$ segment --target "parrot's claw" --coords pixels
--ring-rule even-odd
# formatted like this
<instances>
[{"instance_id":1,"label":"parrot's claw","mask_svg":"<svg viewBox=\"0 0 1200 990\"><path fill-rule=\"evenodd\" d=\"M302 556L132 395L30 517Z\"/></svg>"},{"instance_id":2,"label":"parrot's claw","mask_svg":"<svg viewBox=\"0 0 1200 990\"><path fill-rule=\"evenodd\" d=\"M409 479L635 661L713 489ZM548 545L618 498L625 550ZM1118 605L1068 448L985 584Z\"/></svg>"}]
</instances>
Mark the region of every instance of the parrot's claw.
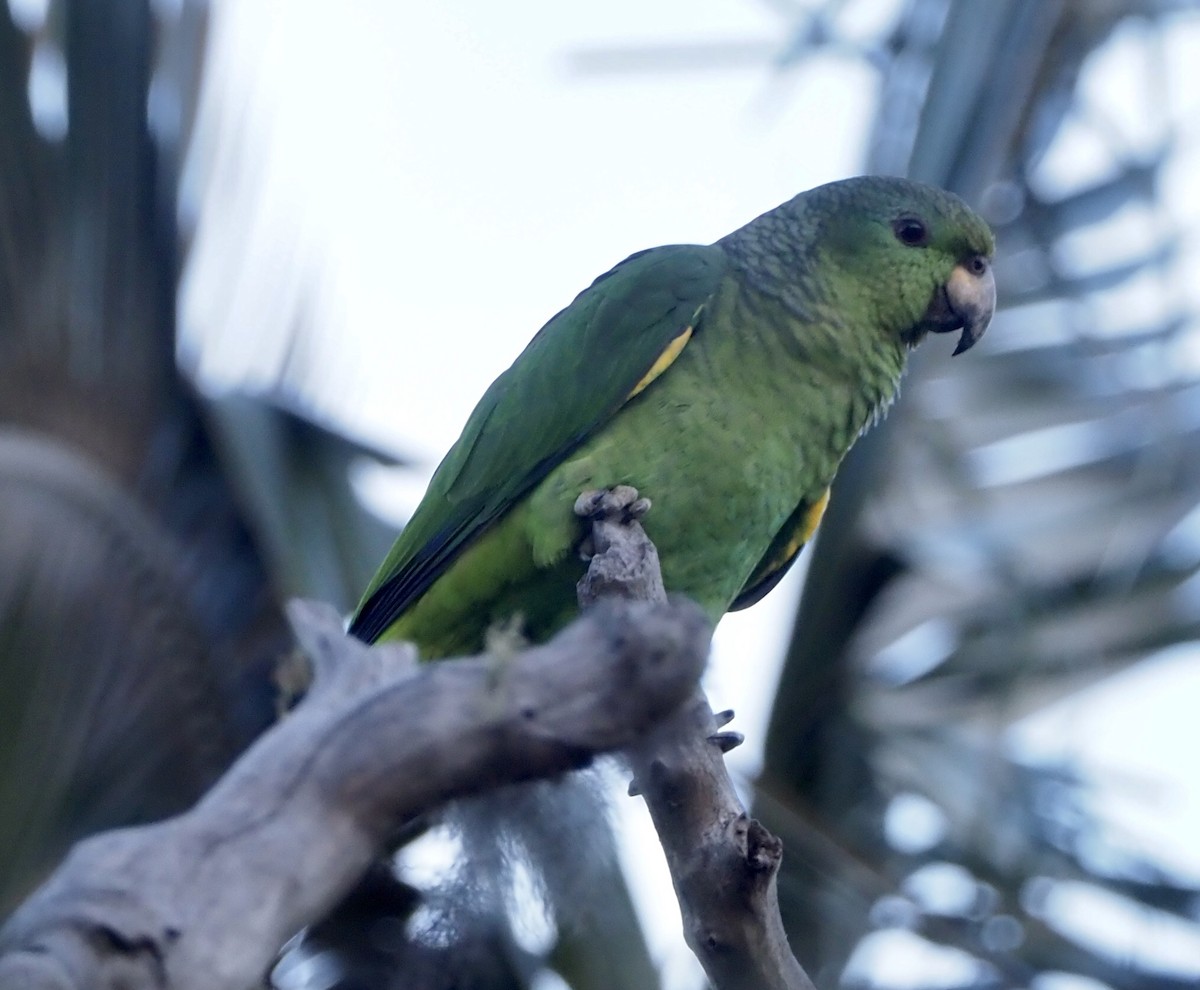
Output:
<instances>
[{"instance_id":1,"label":"parrot's claw","mask_svg":"<svg viewBox=\"0 0 1200 990\"><path fill-rule=\"evenodd\" d=\"M730 723L735 718L735 713L733 709L726 709L714 714L714 719L718 726L724 726Z\"/></svg>"},{"instance_id":2,"label":"parrot's claw","mask_svg":"<svg viewBox=\"0 0 1200 990\"><path fill-rule=\"evenodd\" d=\"M630 797L635 797L641 795L642 793L641 789L636 780L631 780L627 789L627 795Z\"/></svg>"},{"instance_id":3,"label":"parrot's claw","mask_svg":"<svg viewBox=\"0 0 1200 990\"><path fill-rule=\"evenodd\" d=\"M581 494L575 503L574 510L577 516L591 520L604 519L614 519L624 522L642 519L652 506L650 500L639 496L637 489L626 485L618 485L613 488L588 491Z\"/></svg>"},{"instance_id":4,"label":"parrot's claw","mask_svg":"<svg viewBox=\"0 0 1200 990\"><path fill-rule=\"evenodd\" d=\"M709 741L715 743L722 753L727 753L743 743L745 738L741 732L719 732L713 734L708 737Z\"/></svg>"},{"instance_id":5,"label":"parrot's claw","mask_svg":"<svg viewBox=\"0 0 1200 990\"><path fill-rule=\"evenodd\" d=\"M609 521L625 524L642 519L651 508L651 500L639 496L637 489L627 485L619 485L609 489L600 489L583 492L575 502L574 511L576 515L590 522ZM586 562L591 560L595 553L593 537L589 532L580 547L580 558Z\"/></svg>"}]
</instances>

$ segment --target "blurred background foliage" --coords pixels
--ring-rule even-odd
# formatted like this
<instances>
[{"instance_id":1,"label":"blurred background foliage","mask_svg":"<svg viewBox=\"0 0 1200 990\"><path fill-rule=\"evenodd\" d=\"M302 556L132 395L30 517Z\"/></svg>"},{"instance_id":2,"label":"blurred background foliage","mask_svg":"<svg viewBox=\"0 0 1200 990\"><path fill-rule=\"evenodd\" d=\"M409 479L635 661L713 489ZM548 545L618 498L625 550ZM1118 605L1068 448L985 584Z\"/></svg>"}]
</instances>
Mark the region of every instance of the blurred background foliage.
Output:
<instances>
[{"instance_id":1,"label":"blurred background foliage","mask_svg":"<svg viewBox=\"0 0 1200 990\"><path fill-rule=\"evenodd\" d=\"M348 607L392 537L389 529L364 513L350 491L346 464L367 451L269 397L202 397L180 373L175 362L176 287L189 244L176 227L176 182L198 85L207 11L185 3L165 22L138 0L83 0L48 6L13 4L0 13L0 568L0 913L8 910L84 833L183 810L274 716L273 665L290 643L279 606L285 595L305 592Z\"/></svg>"},{"instance_id":2,"label":"blurred background foliage","mask_svg":"<svg viewBox=\"0 0 1200 990\"><path fill-rule=\"evenodd\" d=\"M1052 714L1075 699L1152 669L1184 713L1198 702L1173 664L1200 638L1200 416L1195 168L1199 95L1175 86L1176 37L1200 31L1195 5L1160 0L906 0L864 34L852 2L771 0L781 25L778 44L671 45L576 52L575 68L600 78L762 63L779 78L820 50L862 62L876 74L880 93L865 170L904 173L954 189L986 212L998 230L1001 313L984 346L951 367L943 354L919 353L896 411L851 454L815 545L776 697L753 810L787 843L780 899L798 954L820 986L1122 988L1195 986L1200 980L1200 868L1123 825L1121 806L1165 800L1145 789L1164 785L1098 769L1085 752L1117 752L1150 730L1109 705L1085 727L1093 745L1072 749ZM273 716L272 663L288 648L279 602L299 593L350 606L392 535L356 499L349 470L364 460L396 463L315 416L304 386L330 359L306 272L289 275L269 319L285 329L278 387L269 394L204 395L176 368L176 289L207 223L239 224L254 183L213 184L219 166L186 158L197 128L246 129L246 118L215 122L202 85L209 10L203 3L136 0L9 1L0 18L0 914L13 906L80 835L184 808ZM1200 787L1184 751L1175 752L1173 788ZM310 966L289 980L331 986L329 970Z\"/></svg>"},{"instance_id":3,"label":"blurred background foliage","mask_svg":"<svg viewBox=\"0 0 1200 990\"><path fill-rule=\"evenodd\" d=\"M1023 734L1024 718L1197 637L1196 567L1197 472L1196 293L1200 243L1186 221L1194 164L1196 94L1172 87L1171 34L1196 28L1196 10L1172 3L911 3L879 49L884 88L867 170L900 172L953 189L985 210L997 230L1000 314L984 358L969 365L922 351L894 416L852 451L817 541L775 704L756 812L781 832L788 847L785 905L801 957L815 962L817 982L889 983L877 960L901 943L941 969L941 985L1070 986L1082 977L1116 988L1195 985L1200 973L1196 858L1185 871L1120 827L1109 812L1122 803L1145 801L1149 780L1100 781L1066 746ZM1091 731L1149 733L1147 726L1109 718ZM836 4L828 4L823 29L836 38ZM1190 788L1198 783L1186 760L1174 764Z\"/></svg>"}]
</instances>

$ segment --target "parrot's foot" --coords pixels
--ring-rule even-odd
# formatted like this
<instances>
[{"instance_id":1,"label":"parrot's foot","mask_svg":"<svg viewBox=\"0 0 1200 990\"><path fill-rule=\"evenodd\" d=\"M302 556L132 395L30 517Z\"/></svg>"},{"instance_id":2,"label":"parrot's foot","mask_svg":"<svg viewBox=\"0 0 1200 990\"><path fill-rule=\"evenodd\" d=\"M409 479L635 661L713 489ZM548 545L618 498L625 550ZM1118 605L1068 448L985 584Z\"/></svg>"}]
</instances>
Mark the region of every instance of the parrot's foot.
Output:
<instances>
[{"instance_id":1,"label":"parrot's foot","mask_svg":"<svg viewBox=\"0 0 1200 990\"><path fill-rule=\"evenodd\" d=\"M744 736L740 732L732 731L712 733L707 737L708 741L715 744L722 753L727 753L744 742ZM735 716L733 709L726 709L719 712L714 713L713 718L719 728L729 724Z\"/></svg>"},{"instance_id":2,"label":"parrot's foot","mask_svg":"<svg viewBox=\"0 0 1200 990\"><path fill-rule=\"evenodd\" d=\"M591 490L580 494L574 506L575 515L592 522L609 521L624 524L642 519L651 508L651 500L639 496L637 489L626 485L620 485L610 489ZM582 560L589 561L595 555L596 551L593 539L590 532L579 549Z\"/></svg>"},{"instance_id":3,"label":"parrot's foot","mask_svg":"<svg viewBox=\"0 0 1200 990\"><path fill-rule=\"evenodd\" d=\"M734 731L714 733L707 737L709 742L714 743L723 754L729 752L744 742L744 734Z\"/></svg>"},{"instance_id":4,"label":"parrot's foot","mask_svg":"<svg viewBox=\"0 0 1200 990\"><path fill-rule=\"evenodd\" d=\"M623 485L606 490L584 492L575 502L575 513L584 519L584 534L579 547L579 555L589 566L576 587L580 605L586 608L604 596L652 602L666 601L657 551L641 525L641 520L651 508L650 500L641 497L635 488Z\"/></svg>"},{"instance_id":5,"label":"parrot's foot","mask_svg":"<svg viewBox=\"0 0 1200 990\"><path fill-rule=\"evenodd\" d=\"M706 742L715 745L722 755L727 754L745 741L745 737L742 733L734 731L717 731L706 736ZM718 728L722 727L730 723L736 715L732 709L726 709L719 712L715 712L712 717ZM643 795L643 790L637 779L630 779L627 788L627 795L632 798Z\"/></svg>"},{"instance_id":6,"label":"parrot's foot","mask_svg":"<svg viewBox=\"0 0 1200 990\"><path fill-rule=\"evenodd\" d=\"M592 490L582 493L577 500L574 507L576 515L588 519L611 519L626 522L644 517L651 507L650 499L641 498L636 488L626 485L619 485L609 489Z\"/></svg>"}]
</instances>

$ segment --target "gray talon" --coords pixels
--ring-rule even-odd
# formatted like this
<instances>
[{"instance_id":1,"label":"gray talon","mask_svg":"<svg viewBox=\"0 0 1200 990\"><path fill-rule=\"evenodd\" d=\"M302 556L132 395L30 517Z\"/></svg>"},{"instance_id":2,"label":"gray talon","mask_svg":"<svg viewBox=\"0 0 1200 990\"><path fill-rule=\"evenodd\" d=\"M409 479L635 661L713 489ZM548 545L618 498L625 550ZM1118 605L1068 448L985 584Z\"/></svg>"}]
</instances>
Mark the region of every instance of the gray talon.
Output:
<instances>
[{"instance_id":1,"label":"gray talon","mask_svg":"<svg viewBox=\"0 0 1200 990\"><path fill-rule=\"evenodd\" d=\"M638 499L638 494L637 489L627 485L618 485L611 489L609 493L614 504L614 508L626 508Z\"/></svg>"},{"instance_id":2,"label":"gray talon","mask_svg":"<svg viewBox=\"0 0 1200 990\"><path fill-rule=\"evenodd\" d=\"M708 740L716 744L722 753L727 753L743 743L745 737L739 732L719 732L709 736Z\"/></svg>"},{"instance_id":3,"label":"gray talon","mask_svg":"<svg viewBox=\"0 0 1200 990\"><path fill-rule=\"evenodd\" d=\"M619 485L610 490L593 490L582 493L577 499L574 506L574 513L581 518L595 520L616 520L622 522L641 519L651 509L651 500L640 497L636 488L626 485Z\"/></svg>"},{"instance_id":4,"label":"gray talon","mask_svg":"<svg viewBox=\"0 0 1200 990\"><path fill-rule=\"evenodd\" d=\"M574 509L575 514L584 518L591 518L600 512L603 504L609 493L604 490L592 490L581 493L575 502Z\"/></svg>"},{"instance_id":5,"label":"gray talon","mask_svg":"<svg viewBox=\"0 0 1200 990\"><path fill-rule=\"evenodd\" d=\"M650 509L652 504L650 499L646 498L638 498L627 508L627 514L630 519L639 520L645 516Z\"/></svg>"}]
</instances>

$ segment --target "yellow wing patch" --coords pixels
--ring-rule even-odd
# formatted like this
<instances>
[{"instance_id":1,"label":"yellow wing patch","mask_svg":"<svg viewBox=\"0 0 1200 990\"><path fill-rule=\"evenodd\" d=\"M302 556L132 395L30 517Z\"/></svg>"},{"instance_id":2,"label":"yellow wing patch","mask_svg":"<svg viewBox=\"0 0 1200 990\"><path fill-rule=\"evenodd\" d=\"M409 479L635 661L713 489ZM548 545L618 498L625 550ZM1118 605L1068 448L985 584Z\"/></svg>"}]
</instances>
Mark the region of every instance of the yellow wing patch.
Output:
<instances>
[{"instance_id":1,"label":"yellow wing patch","mask_svg":"<svg viewBox=\"0 0 1200 990\"><path fill-rule=\"evenodd\" d=\"M676 360L691 337L694 330L694 326L688 326L670 342L648 371L637 383L626 398L625 402L635 397L665 372L670 365Z\"/></svg>"},{"instance_id":2,"label":"yellow wing patch","mask_svg":"<svg viewBox=\"0 0 1200 990\"><path fill-rule=\"evenodd\" d=\"M802 548L811 538L822 518L829 501L830 493L827 488L819 499L801 513L803 502L788 520L797 519L794 529L785 525L730 606L731 611L739 610L753 605L773 589L791 566ZM790 537L782 539L790 530Z\"/></svg>"},{"instance_id":3,"label":"yellow wing patch","mask_svg":"<svg viewBox=\"0 0 1200 990\"><path fill-rule=\"evenodd\" d=\"M828 487L818 501L813 504L805 515L802 527L789 543L785 559L789 559L797 553L811 538L824 515L830 499L830 490Z\"/></svg>"},{"instance_id":4,"label":"yellow wing patch","mask_svg":"<svg viewBox=\"0 0 1200 990\"><path fill-rule=\"evenodd\" d=\"M831 489L827 488L820 498L808 510L804 515L802 524L795 532L792 537L775 557L770 566L772 571L789 563L809 541L819 524L829 503Z\"/></svg>"}]
</instances>

